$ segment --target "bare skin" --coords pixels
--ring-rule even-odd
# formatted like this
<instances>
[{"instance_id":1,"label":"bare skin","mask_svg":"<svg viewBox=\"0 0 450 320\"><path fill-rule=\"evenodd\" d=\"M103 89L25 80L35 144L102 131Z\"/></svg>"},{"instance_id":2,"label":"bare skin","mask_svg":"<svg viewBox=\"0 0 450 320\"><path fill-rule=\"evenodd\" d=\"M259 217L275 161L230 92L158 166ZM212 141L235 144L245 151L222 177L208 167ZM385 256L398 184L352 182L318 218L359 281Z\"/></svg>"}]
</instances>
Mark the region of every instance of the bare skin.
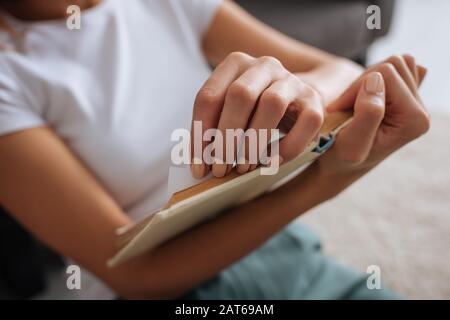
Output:
<instances>
[{"instance_id":1,"label":"bare skin","mask_svg":"<svg viewBox=\"0 0 450 320\"><path fill-rule=\"evenodd\" d=\"M51 129L43 126L0 137L0 201L18 221L45 243L59 252L74 259L102 279L122 297L143 299L174 298L193 288L252 251L294 219L319 203L329 200L371 169L391 153L428 130L429 119L417 91L426 71L409 56L398 56L370 68L361 75L361 70L350 63L286 38L249 17L233 4L224 2L204 38L203 47L206 56L213 64L227 66L216 70L208 81L215 88L221 88L222 105L201 95L209 90L200 91L194 109L194 117L206 117L198 109L203 98L209 103L213 102L225 108L226 100L223 95L233 83L252 68L258 74L264 70L264 61L270 61L284 77L276 78L270 70L267 82L271 84L282 79L289 79L288 88L299 86L297 100L307 90L311 95L320 97L319 101L302 103L302 115L305 109L313 115L313 125L298 129L294 141L305 135L311 138L320 125L324 106L335 100L327 109L333 111L348 108L355 108L355 119L338 137L335 145L330 151L297 177L282 187L251 202L231 210L224 215L184 233L155 250L113 269L106 268L105 261L115 253L114 229L132 222L92 174ZM242 57L252 62L244 65L231 81L224 81L222 72L235 68ZM217 112L211 126L226 128L230 119L221 119ZM23 0L29 3L42 4L42 8L54 4L52 0ZM235 51L247 52L247 56L234 53L231 58L225 58ZM261 86L257 96L262 96L266 89ZM33 17L33 13L21 8L29 17ZM274 56L276 60L259 57ZM257 108L249 102L248 109ZM234 32L227 32L232 24ZM281 98L285 93L276 91ZM343 90L349 86L348 90L342 95Z\"/></svg>"}]
</instances>

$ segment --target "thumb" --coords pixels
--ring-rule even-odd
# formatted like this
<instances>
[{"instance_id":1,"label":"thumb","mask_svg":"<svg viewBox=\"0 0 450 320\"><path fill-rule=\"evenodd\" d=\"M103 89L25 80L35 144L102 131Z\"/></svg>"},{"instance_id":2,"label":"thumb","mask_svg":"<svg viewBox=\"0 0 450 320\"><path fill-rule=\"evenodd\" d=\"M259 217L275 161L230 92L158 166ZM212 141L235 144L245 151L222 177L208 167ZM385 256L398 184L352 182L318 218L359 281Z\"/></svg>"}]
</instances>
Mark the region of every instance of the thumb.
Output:
<instances>
[{"instance_id":1,"label":"thumb","mask_svg":"<svg viewBox=\"0 0 450 320\"><path fill-rule=\"evenodd\" d=\"M340 150L342 157L353 163L360 163L366 159L371 149L379 127L383 119L385 110L385 89L383 77L379 72L371 72L362 78L362 84L358 91L356 99L353 119L339 134L336 144L336 148Z\"/></svg>"}]
</instances>

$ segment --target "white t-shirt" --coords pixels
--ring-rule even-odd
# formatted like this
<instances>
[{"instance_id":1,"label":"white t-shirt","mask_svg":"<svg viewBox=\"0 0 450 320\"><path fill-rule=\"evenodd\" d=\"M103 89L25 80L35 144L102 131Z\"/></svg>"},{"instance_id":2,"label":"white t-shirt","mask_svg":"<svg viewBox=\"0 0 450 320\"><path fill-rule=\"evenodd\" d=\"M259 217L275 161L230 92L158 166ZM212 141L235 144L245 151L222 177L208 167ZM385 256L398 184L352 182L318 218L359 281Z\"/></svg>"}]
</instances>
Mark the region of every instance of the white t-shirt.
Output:
<instances>
[{"instance_id":1,"label":"white t-shirt","mask_svg":"<svg viewBox=\"0 0 450 320\"><path fill-rule=\"evenodd\" d=\"M6 21L23 35L14 38L4 31L0 32L0 42L16 49L0 51L0 135L43 125L49 125L89 168L126 213L137 219L161 207L167 200L168 179L170 166L171 134L174 129L190 127L193 101L197 91L210 74L208 65L201 52L200 42L221 0L104 0L99 5L81 13L81 30L68 30L65 20L34 22L23 22L6 15ZM111 298L114 294L85 274L80 294L84 298Z\"/></svg>"}]
</instances>

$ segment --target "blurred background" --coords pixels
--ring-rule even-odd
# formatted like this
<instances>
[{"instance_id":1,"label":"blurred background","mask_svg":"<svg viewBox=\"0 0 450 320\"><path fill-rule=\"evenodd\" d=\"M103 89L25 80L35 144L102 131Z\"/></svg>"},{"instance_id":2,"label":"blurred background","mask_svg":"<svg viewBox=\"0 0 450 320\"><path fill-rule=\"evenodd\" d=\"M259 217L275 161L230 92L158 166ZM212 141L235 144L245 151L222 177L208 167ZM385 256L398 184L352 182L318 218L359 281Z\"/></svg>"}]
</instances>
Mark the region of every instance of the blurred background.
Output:
<instances>
[{"instance_id":1,"label":"blurred background","mask_svg":"<svg viewBox=\"0 0 450 320\"><path fill-rule=\"evenodd\" d=\"M450 16L450 1L444 0L430 0L426 1L414 0L396 0L395 5L395 15L392 21L391 29L387 36L375 42L368 52L368 63L374 63L383 59L391 53L412 53L417 59L419 63L423 63L429 70L428 79L424 82L421 92L423 98L430 111L450 115Z\"/></svg>"},{"instance_id":2,"label":"blurred background","mask_svg":"<svg viewBox=\"0 0 450 320\"><path fill-rule=\"evenodd\" d=\"M420 299L450 299L450 151L447 140L450 135L450 0L440 0L236 0L239 4L266 23L299 40L366 65L380 61L393 54L410 53L429 70L421 90L424 101L432 116L432 128L427 135L402 149L337 198L313 210L299 220L318 231L324 241L325 251L345 264L364 272L370 264L380 266L383 283L407 298ZM61 259L37 242L5 213L0 213L0 298L50 298L63 299L76 298L76 292L66 290L64 264ZM368 30L366 26L367 6L375 4L381 8L381 30Z\"/></svg>"}]
</instances>

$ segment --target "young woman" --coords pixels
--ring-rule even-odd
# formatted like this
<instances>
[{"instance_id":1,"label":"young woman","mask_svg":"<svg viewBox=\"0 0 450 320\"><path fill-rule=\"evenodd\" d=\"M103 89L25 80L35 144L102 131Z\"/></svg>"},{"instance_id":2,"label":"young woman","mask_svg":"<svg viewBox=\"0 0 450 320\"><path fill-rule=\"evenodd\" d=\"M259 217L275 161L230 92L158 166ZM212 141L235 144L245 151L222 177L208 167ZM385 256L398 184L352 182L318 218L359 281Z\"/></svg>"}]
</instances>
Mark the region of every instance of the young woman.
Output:
<instances>
[{"instance_id":1,"label":"young woman","mask_svg":"<svg viewBox=\"0 0 450 320\"><path fill-rule=\"evenodd\" d=\"M33 234L58 252L73 259L96 276L90 279L84 271L81 295L86 298L227 298L332 298L395 298L388 290L368 290L364 277L342 267L323 256L317 238L298 224L287 225L309 209L335 196L397 149L427 131L430 122L417 91L426 71L410 55L394 56L366 70L351 63L288 38L257 21L230 1L210 0L90 0L1 0L3 28L1 34L0 73L0 203ZM301 152L316 135L323 119L325 106L329 112L354 107L354 119L339 135L333 148L301 174L280 188L180 235L159 248L110 270L104 262L116 253L114 230L153 211L165 203L171 148L170 135L174 129L189 128L192 120L202 121L203 129L214 128L276 128L286 113L295 116L296 122L280 145L280 160L287 162ZM196 179L205 176L210 169L215 176L225 176L230 167L216 162L211 168L202 163L191 166ZM81 8L81 30L66 27L66 8L73 3ZM255 168L244 163L236 169L243 174Z\"/></svg>"}]
</instances>

